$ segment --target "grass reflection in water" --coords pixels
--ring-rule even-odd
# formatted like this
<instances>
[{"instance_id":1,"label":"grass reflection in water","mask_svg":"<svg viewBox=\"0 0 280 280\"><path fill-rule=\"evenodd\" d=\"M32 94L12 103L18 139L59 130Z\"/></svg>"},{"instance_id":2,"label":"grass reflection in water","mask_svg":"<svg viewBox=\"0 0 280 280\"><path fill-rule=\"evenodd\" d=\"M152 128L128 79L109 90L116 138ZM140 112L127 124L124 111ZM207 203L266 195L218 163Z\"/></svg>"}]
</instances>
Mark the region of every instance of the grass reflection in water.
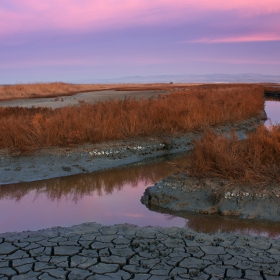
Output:
<instances>
[{"instance_id":1,"label":"grass reflection in water","mask_svg":"<svg viewBox=\"0 0 280 280\"><path fill-rule=\"evenodd\" d=\"M37 196L42 193L46 194L49 199L58 201L63 198L70 199L76 202L83 197L86 196L98 195L99 196L112 194L114 190L121 190L126 184L130 184L132 187L136 187L141 180L145 185L152 184L158 181L174 172L176 168L174 164L181 160L177 159L172 164L168 161L157 162L153 162L146 164L136 164L125 168L113 169L87 174L83 174L65 177L56 178L42 181L5 185L0 188L0 199L12 199L18 201L32 191L35 191Z\"/></svg>"},{"instance_id":2,"label":"grass reflection in water","mask_svg":"<svg viewBox=\"0 0 280 280\"><path fill-rule=\"evenodd\" d=\"M165 221L162 225L158 220L156 225L171 226L175 224L177 217L182 217L182 222L186 226L199 232L209 233L222 232L228 232L264 236L272 238L280 238L280 229L278 223L268 222L267 221L245 220L233 217L227 217L216 215L203 215L192 213L172 213L164 211L160 209L149 209L153 212L146 213L146 208L144 205L136 206L137 200L140 205L140 197L144 190L135 193L136 197L131 197L134 192L128 192L129 188L133 188L136 190L139 185L146 186L151 185L174 172L184 159L179 159L167 160L134 165L129 167L110 170L90 174L86 174L35 182L1 186L0 191L0 198L2 201L7 200L12 200L20 203L28 196L34 197L34 201L38 199L40 207L54 207L51 203L44 204L45 202L41 200L42 196L52 201L58 202L59 206L55 206L54 212L59 211L58 217L52 217L56 222L62 225L64 220L75 213L75 209L69 214L70 208L63 209L63 200L72 201L71 205L84 203L93 196L100 196L104 197L109 196L114 197L114 192L124 191L120 195L124 199L113 203L121 203L117 208L107 209L108 205L106 204L99 210L93 206L87 211L95 211L94 222L100 220L109 224L111 220L106 221L107 215L114 215L112 219L114 223L132 222L137 224L143 223L142 218L138 220L136 217L129 219L130 216L143 214L143 218L148 224L152 225L160 218L154 213L158 212L162 213ZM27 211L28 219L39 228L44 228L48 226L44 222L45 218L39 209L32 207L31 211L37 213L39 221L36 220L32 213ZM79 223L79 219L89 215L83 210L74 223ZM3 225L3 231L11 230ZM122 219L118 220L120 217L116 214L122 214ZM18 220L11 220L14 225ZM92 203L96 202L100 199L92 200ZM20 230L27 229L24 225ZM38 208L38 203L33 205ZM7 211L12 212L12 207ZM19 208L21 212L25 208ZM19 215L20 220L24 219ZM10 206L15 208L14 204ZM101 204L95 205L100 207Z\"/></svg>"}]
</instances>

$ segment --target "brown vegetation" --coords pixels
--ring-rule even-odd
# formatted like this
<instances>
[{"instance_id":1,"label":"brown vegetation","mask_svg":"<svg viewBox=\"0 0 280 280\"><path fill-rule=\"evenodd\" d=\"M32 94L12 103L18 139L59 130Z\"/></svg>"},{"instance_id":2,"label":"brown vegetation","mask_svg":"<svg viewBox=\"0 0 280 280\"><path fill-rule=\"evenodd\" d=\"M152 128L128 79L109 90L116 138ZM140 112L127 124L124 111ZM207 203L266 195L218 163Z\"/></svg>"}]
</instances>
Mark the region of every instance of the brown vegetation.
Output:
<instances>
[{"instance_id":1,"label":"brown vegetation","mask_svg":"<svg viewBox=\"0 0 280 280\"><path fill-rule=\"evenodd\" d=\"M267 93L275 93L280 94L280 85L276 86L277 85L273 86L264 86L264 92Z\"/></svg>"},{"instance_id":2,"label":"brown vegetation","mask_svg":"<svg viewBox=\"0 0 280 280\"><path fill-rule=\"evenodd\" d=\"M62 83L56 82L58 83L47 83L25 84L8 85L0 86L0 100L7 100L25 98L31 98L54 97L70 95L73 95L80 92L84 92L104 90L122 90L126 91L133 90L162 90L171 89L179 87L193 86L194 84L190 85L186 84L175 85L165 84L116 84L70 84Z\"/></svg>"},{"instance_id":3,"label":"brown vegetation","mask_svg":"<svg viewBox=\"0 0 280 280\"><path fill-rule=\"evenodd\" d=\"M248 139L239 141L234 133L228 138L224 135L218 135L211 131L206 133L201 139L194 142L194 146L187 161L187 170L188 174L198 177L219 177L233 181L243 183L265 184L270 183L280 183L280 125L276 125L268 128L261 126L254 132L248 135Z\"/></svg>"},{"instance_id":4,"label":"brown vegetation","mask_svg":"<svg viewBox=\"0 0 280 280\"><path fill-rule=\"evenodd\" d=\"M80 85L60 83L39 83L37 84L24 84L8 85L0 86L0 100L7 100L25 98L32 98L49 97L65 95L71 95L78 92L90 91L95 89L94 85Z\"/></svg>"},{"instance_id":5,"label":"brown vegetation","mask_svg":"<svg viewBox=\"0 0 280 280\"><path fill-rule=\"evenodd\" d=\"M55 146L70 146L75 144L94 143L112 140L126 139L134 137L140 137L171 134L184 133L207 127L240 121L240 120L255 116L262 112L264 105L263 92L260 87L252 86L213 86L208 87L178 92L172 94L159 96L158 98L143 99L139 101L131 99L121 100L114 100L92 104L84 104L74 107L66 107L58 109L40 108L0 108L0 148L18 149L22 151L27 151L37 148Z\"/></svg>"}]
</instances>

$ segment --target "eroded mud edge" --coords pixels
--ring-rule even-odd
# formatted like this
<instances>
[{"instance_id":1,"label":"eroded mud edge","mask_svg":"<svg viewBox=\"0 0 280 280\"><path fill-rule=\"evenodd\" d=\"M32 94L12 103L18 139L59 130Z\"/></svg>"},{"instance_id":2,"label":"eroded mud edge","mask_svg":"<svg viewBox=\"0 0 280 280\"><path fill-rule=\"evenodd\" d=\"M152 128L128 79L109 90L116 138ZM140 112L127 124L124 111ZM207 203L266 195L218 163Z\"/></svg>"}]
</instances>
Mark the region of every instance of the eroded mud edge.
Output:
<instances>
[{"instance_id":1,"label":"eroded mud edge","mask_svg":"<svg viewBox=\"0 0 280 280\"><path fill-rule=\"evenodd\" d=\"M11 154L4 150L0 151L0 185L22 182L27 182L66 176L82 173L87 173L110 168L114 168L130 164L151 158L188 151L191 147L192 140L201 136L203 132L203 130L181 135L171 136L142 138L124 141L115 141L98 144L86 145L68 148L51 148L38 151L28 155ZM264 112L259 116L234 124L221 126L214 128L218 133L229 133L233 128L241 139L246 137L246 133L255 129L266 117Z\"/></svg>"},{"instance_id":2,"label":"eroded mud edge","mask_svg":"<svg viewBox=\"0 0 280 280\"><path fill-rule=\"evenodd\" d=\"M262 219L274 221L280 221L280 185L275 185L263 186L249 185L231 184L229 181L217 178L201 179L190 177L183 173L176 173L166 178L152 186L147 188L140 201L151 210L161 211L161 209L173 214L185 212L196 212L204 214L217 214L237 216L248 219Z\"/></svg>"}]
</instances>

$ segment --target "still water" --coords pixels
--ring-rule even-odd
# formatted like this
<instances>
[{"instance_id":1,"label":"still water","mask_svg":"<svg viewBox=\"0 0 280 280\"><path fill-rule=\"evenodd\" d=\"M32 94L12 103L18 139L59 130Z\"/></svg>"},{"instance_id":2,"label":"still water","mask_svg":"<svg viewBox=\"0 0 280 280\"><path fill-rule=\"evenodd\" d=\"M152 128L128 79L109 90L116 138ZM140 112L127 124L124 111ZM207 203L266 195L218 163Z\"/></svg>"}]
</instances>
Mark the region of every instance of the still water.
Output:
<instances>
[{"instance_id":1,"label":"still water","mask_svg":"<svg viewBox=\"0 0 280 280\"><path fill-rule=\"evenodd\" d=\"M123 168L67 177L27 183L0 186L0 232L31 230L36 230L56 226L70 226L85 222L96 222L108 225L119 223L129 223L141 226L159 226L168 227L172 226L183 227L188 227L201 232L234 232L278 238L280 237L280 230L279 223L249 220L213 215L184 214L180 217L148 210L140 201L140 198L147 187L176 171L181 159L165 158L152 162L138 164ZM272 123L280 122L280 102L272 101L266 101L266 112Z\"/></svg>"},{"instance_id":2,"label":"still water","mask_svg":"<svg viewBox=\"0 0 280 280\"><path fill-rule=\"evenodd\" d=\"M277 123L280 124L280 99L276 99L269 98L271 99L267 99L265 103L265 110L267 114L268 119L267 120L265 123L267 125L273 125Z\"/></svg>"}]
</instances>

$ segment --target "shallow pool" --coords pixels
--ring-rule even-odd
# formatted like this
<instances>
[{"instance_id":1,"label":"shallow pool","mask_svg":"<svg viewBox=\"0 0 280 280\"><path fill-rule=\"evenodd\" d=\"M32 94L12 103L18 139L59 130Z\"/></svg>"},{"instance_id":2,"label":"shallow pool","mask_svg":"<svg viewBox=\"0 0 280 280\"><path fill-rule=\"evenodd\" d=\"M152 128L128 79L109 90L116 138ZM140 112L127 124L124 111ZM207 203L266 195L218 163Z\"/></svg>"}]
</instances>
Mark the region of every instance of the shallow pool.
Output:
<instances>
[{"instance_id":1,"label":"shallow pool","mask_svg":"<svg viewBox=\"0 0 280 280\"><path fill-rule=\"evenodd\" d=\"M265 110L267 114L268 119L267 120L265 123L267 125L276 124L276 123L280 124L280 99L267 99L265 102Z\"/></svg>"},{"instance_id":2,"label":"shallow pool","mask_svg":"<svg viewBox=\"0 0 280 280\"><path fill-rule=\"evenodd\" d=\"M165 159L159 161L134 165L124 168L74 176L27 183L1 186L0 191L0 232L31 230L36 230L56 226L69 226L85 222L96 222L108 225L119 223L129 223L141 226L161 226L166 227L173 226L182 227L186 226L201 232L235 232L267 236L275 238L280 237L280 228L278 224L271 222L259 222L215 215L202 215L190 213L185 214L180 217L148 210L140 201L140 197L148 186L176 171L176 164L180 164L180 159Z\"/></svg>"}]
</instances>

